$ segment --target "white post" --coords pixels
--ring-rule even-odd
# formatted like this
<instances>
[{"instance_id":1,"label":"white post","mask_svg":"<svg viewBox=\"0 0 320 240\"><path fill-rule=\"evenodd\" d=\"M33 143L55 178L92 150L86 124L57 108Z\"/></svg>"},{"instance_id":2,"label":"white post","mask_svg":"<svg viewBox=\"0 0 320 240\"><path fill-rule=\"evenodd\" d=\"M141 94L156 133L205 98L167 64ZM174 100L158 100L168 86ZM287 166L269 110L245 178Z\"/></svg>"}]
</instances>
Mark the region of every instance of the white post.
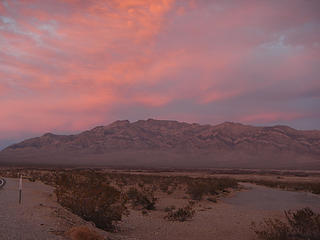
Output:
<instances>
[{"instance_id":1,"label":"white post","mask_svg":"<svg viewBox=\"0 0 320 240\"><path fill-rule=\"evenodd\" d=\"M21 204L22 190L22 174L20 175L19 184L19 204Z\"/></svg>"}]
</instances>

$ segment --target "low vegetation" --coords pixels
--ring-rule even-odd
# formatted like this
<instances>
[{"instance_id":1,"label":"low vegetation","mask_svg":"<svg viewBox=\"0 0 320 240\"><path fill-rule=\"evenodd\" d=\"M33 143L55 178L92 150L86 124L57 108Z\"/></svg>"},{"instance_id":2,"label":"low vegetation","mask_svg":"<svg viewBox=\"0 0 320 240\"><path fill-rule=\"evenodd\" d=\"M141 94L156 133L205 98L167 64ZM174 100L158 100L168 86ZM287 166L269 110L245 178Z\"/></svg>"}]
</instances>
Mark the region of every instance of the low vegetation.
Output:
<instances>
[{"instance_id":1,"label":"low vegetation","mask_svg":"<svg viewBox=\"0 0 320 240\"><path fill-rule=\"evenodd\" d=\"M227 193L231 188L237 188L238 184L236 180L231 178L200 178L184 176L163 176L154 174L113 172L96 169L23 169L0 169L0 176L17 178L21 174L32 182L41 181L54 187L58 202L63 206L84 219L93 222L97 227L109 231L117 230L117 223L132 211L140 210L143 215L153 214L151 210L161 209L158 200L166 194L178 199L181 204L176 206L170 205L161 212L166 220L181 222L192 220L200 206L202 198L207 200L206 204L216 203L221 194ZM307 208L294 211L285 211L283 219L269 218L258 224L254 222L252 226L259 239L264 240L311 240L320 239L320 215ZM314 182L286 182L281 176L277 180L267 180L247 179L246 181L265 186L289 190L308 191L320 195L320 183ZM100 237L86 227L81 227L70 232L70 239L100 239ZM188 200L190 204L184 205Z\"/></svg>"},{"instance_id":2,"label":"low vegetation","mask_svg":"<svg viewBox=\"0 0 320 240\"><path fill-rule=\"evenodd\" d=\"M193 207L194 206L194 202L190 201L188 205L182 208L175 209L177 208L173 207L169 208L166 209L167 213L167 214L164 218L170 221L178 221L183 222L192 219L195 213L195 211Z\"/></svg>"},{"instance_id":3,"label":"low vegetation","mask_svg":"<svg viewBox=\"0 0 320 240\"><path fill-rule=\"evenodd\" d=\"M262 180L255 180L249 179L251 180L245 180L248 182L254 183L256 184L274 188L278 188L286 190L301 191L307 191L316 194L320 194L320 182L294 182L282 181Z\"/></svg>"},{"instance_id":4,"label":"low vegetation","mask_svg":"<svg viewBox=\"0 0 320 240\"><path fill-rule=\"evenodd\" d=\"M123 215L126 213L126 197L118 190L104 181L102 176L98 174L92 175L72 175L62 174L57 176L56 187L56 193L58 202L63 206L69 209L74 213L86 220L94 222L96 226L105 230L111 231L115 229L115 225L114 224L121 220Z\"/></svg>"},{"instance_id":5,"label":"low vegetation","mask_svg":"<svg viewBox=\"0 0 320 240\"><path fill-rule=\"evenodd\" d=\"M6 169L0 171L0 175L8 177L17 177L21 174L32 182L37 181L41 181L54 187L58 203L84 219L92 222L98 227L108 231L112 231L116 230L117 223L125 216L130 213L130 209L141 210L144 215L148 214L148 211L156 209L158 198L165 194L169 195L177 193L174 197L200 201L206 196L206 199L215 199L219 194L227 192L229 188L237 188L237 181L229 178L196 178L185 176L163 176L151 174L108 172L98 169L72 169L68 170L64 169ZM169 209L166 218L172 221L185 221L191 219L195 212L194 206L190 204L184 207L175 209Z\"/></svg>"},{"instance_id":6,"label":"low vegetation","mask_svg":"<svg viewBox=\"0 0 320 240\"><path fill-rule=\"evenodd\" d=\"M142 209L150 210L154 210L157 199L157 198L154 197L154 193L151 191L146 190L144 189L141 191L133 187L132 187L128 190L127 195L128 198L131 202L133 207L142 207Z\"/></svg>"},{"instance_id":7,"label":"low vegetation","mask_svg":"<svg viewBox=\"0 0 320 240\"><path fill-rule=\"evenodd\" d=\"M304 208L299 210L293 211L285 211L285 222L278 219L265 219L263 223L257 224L253 223L252 225L253 229L259 238L263 240L320 240L320 214L314 212L309 208Z\"/></svg>"},{"instance_id":8,"label":"low vegetation","mask_svg":"<svg viewBox=\"0 0 320 240\"><path fill-rule=\"evenodd\" d=\"M197 178L192 181L188 182L188 185L187 192L193 200L200 200L202 199L204 195L217 195L222 192L226 192L228 188L235 188L237 185L237 181L233 179L229 178Z\"/></svg>"}]
</instances>

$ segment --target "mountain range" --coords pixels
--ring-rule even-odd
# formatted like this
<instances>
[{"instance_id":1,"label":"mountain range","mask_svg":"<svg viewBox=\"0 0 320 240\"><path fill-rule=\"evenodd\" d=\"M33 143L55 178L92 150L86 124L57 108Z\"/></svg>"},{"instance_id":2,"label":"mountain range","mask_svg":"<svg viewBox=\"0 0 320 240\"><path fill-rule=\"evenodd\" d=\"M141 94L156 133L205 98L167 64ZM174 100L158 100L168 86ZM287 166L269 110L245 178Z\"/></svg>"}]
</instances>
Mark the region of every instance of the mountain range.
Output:
<instances>
[{"instance_id":1,"label":"mountain range","mask_svg":"<svg viewBox=\"0 0 320 240\"><path fill-rule=\"evenodd\" d=\"M0 164L11 165L44 165L67 166L103 166L126 167L149 167L184 168L210 168L221 167L244 168L307 169L320 169L320 130L306 131L298 130L285 126L260 127L244 125L239 123L226 122L215 126L209 125L192 124L175 121L147 119L130 123L129 120L117 121L105 126L99 126L75 135L59 135L47 133L40 137L32 138L10 146L0 152Z\"/></svg>"}]
</instances>

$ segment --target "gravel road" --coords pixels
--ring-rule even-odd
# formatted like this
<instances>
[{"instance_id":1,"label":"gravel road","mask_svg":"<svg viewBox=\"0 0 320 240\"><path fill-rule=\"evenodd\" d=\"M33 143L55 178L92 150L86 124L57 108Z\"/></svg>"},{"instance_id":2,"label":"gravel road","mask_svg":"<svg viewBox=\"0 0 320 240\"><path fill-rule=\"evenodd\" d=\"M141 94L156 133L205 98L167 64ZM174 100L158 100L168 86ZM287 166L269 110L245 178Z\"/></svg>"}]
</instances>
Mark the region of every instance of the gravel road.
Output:
<instances>
[{"instance_id":1,"label":"gravel road","mask_svg":"<svg viewBox=\"0 0 320 240\"><path fill-rule=\"evenodd\" d=\"M52 240L59 239L65 239L61 234L61 225L65 223L65 219L61 219L55 215L60 209L58 204L53 199L52 188L41 183L35 182L35 183L24 180L23 183L22 204L19 205L18 200L19 194L18 189L19 179L15 179L5 178L6 183L2 189L0 189L0 240L43 240L48 239Z\"/></svg>"}]
</instances>

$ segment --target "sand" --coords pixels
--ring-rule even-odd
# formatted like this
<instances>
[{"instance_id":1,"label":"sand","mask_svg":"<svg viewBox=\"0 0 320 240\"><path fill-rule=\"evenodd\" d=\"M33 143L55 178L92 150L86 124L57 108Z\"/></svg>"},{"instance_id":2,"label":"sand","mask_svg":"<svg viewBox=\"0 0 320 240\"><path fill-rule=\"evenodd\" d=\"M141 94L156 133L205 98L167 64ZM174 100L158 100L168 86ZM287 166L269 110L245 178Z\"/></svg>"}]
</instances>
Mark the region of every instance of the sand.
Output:
<instances>
[{"instance_id":1,"label":"sand","mask_svg":"<svg viewBox=\"0 0 320 240\"><path fill-rule=\"evenodd\" d=\"M118 232L114 233L109 233L95 228L92 224L85 221L78 217L59 205L56 200L53 188L42 183L38 182L30 182L25 180L23 184L23 197L21 206L18 203L18 179L13 179L7 178L7 184L0 191L0 239L31 240L42 239L67 239L64 233L74 226L85 225L89 226L97 231L107 239L116 240L197 240L252 240L257 239L255 234L251 227L252 222L260 222L267 217L272 217L283 218L283 211L281 208L277 209L264 209L258 208L253 204L237 204L236 201L229 201L245 191L254 191L249 189L243 189L241 192L233 191L228 195L220 197L216 203L206 200L206 196L202 201L195 203L195 208L196 212L194 218L185 222L174 222L163 219L166 214L165 208L174 205L177 207L182 207L188 204L189 199L183 190L178 190L169 195L162 192L156 193L159 200L156 205L156 210L143 214L141 210L136 210L130 209L130 215L123 218L123 221L118 224ZM264 188L270 190L269 188L259 186L258 189ZM274 189L274 191L282 191L280 190Z\"/></svg>"},{"instance_id":2,"label":"sand","mask_svg":"<svg viewBox=\"0 0 320 240\"><path fill-rule=\"evenodd\" d=\"M22 202L20 205L18 202L18 179L6 178L6 184L0 191L0 240L7 240L56 240L67 239L63 234L73 226L76 226L86 224L90 226L90 224L63 208L56 202L55 195L53 192L53 188L40 182L30 182L26 180L23 181Z\"/></svg>"}]
</instances>

